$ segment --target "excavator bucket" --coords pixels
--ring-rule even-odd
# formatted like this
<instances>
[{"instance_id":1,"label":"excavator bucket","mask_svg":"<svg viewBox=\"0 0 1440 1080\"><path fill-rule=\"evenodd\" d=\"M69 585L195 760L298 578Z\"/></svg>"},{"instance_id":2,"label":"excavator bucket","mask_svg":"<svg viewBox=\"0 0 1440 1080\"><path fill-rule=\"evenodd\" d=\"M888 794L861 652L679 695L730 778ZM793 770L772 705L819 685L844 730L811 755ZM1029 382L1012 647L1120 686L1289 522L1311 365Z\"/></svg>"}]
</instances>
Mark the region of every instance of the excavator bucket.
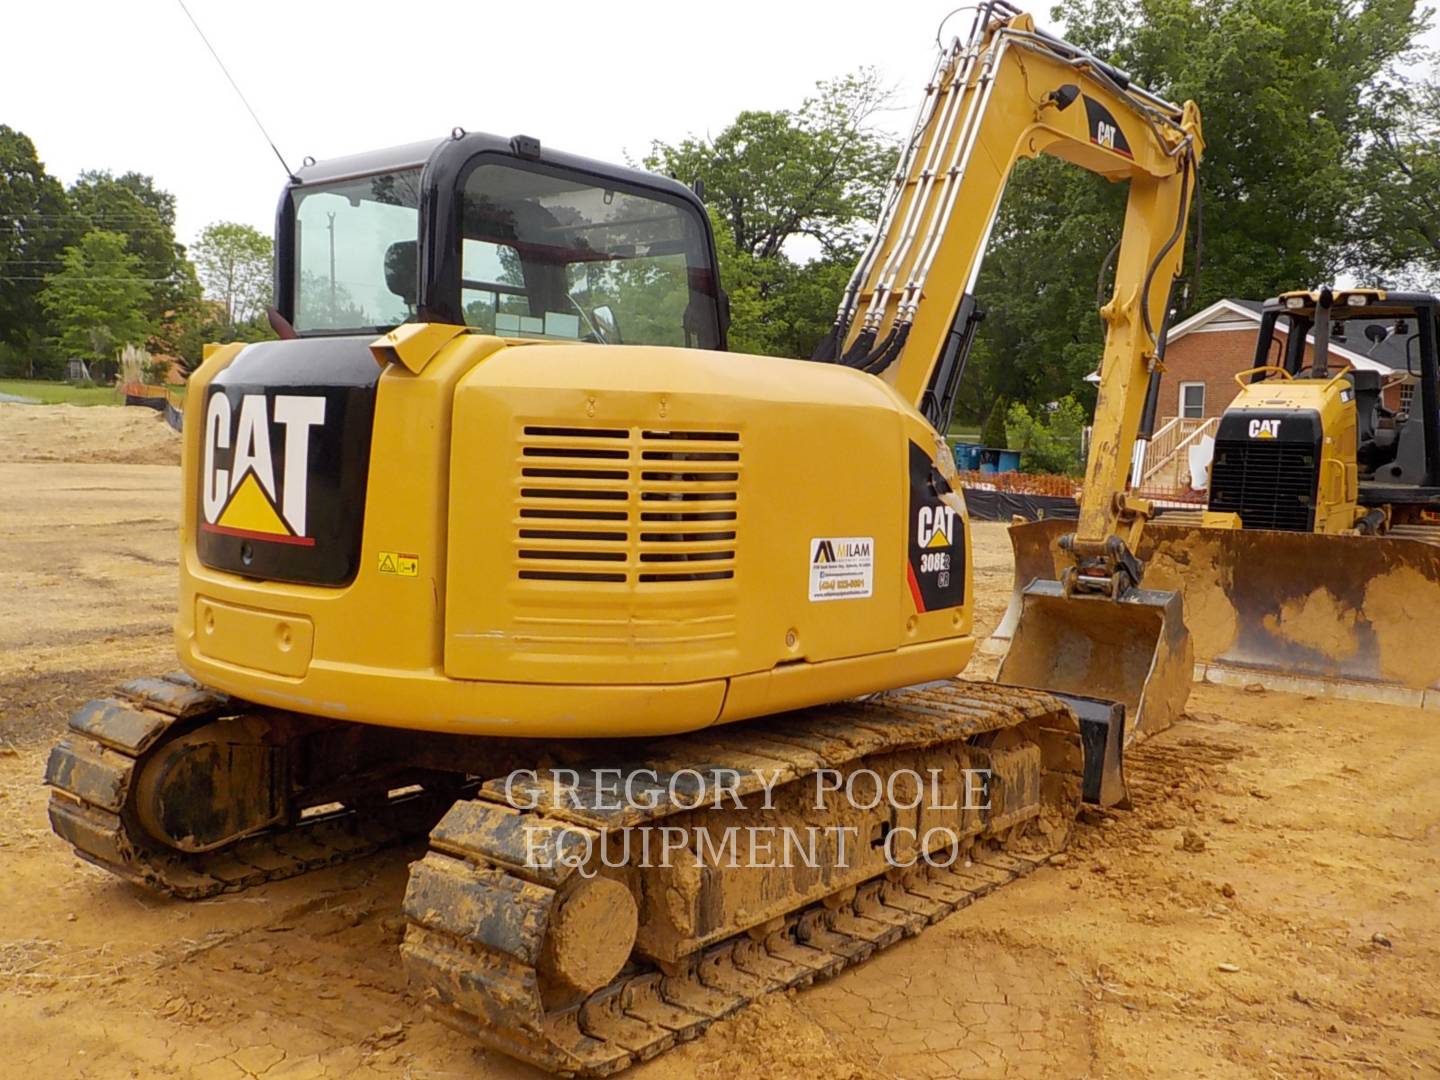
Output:
<instances>
[{"instance_id":1,"label":"excavator bucket","mask_svg":"<svg viewBox=\"0 0 1440 1080\"><path fill-rule=\"evenodd\" d=\"M1055 518L1028 522L1014 521L1008 529L1013 555L1013 587L1006 609L997 625L981 647L983 651L1003 656L1008 649L1023 608L1024 590L1035 579L1058 580L1063 563L1058 543L1062 535L1075 529L1075 520Z\"/></svg>"},{"instance_id":2,"label":"excavator bucket","mask_svg":"<svg viewBox=\"0 0 1440 1080\"><path fill-rule=\"evenodd\" d=\"M1440 704L1440 654L1423 635L1440 605L1440 545L1405 536L1362 536L1252 530L1223 530L1151 522L1138 554L1147 561L1146 585L1180 590L1201 676L1212 682L1245 685L1259 683L1274 689L1416 705Z\"/></svg>"},{"instance_id":3,"label":"excavator bucket","mask_svg":"<svg viewBox=\"0 0 1440 1080\"><path fill-rule=\"evenodd\" d=\"M1169 727L1182 714L1193 676L1194 659L1178 592L1134 588L1118 600L1099 596L1065 596L1059 581L1036 578L1022 589L1019 619L996 678L998 682L1116 701L1126 706L1126 741L1140 734L1151 734Z\"/></svg>"},{"instance_id":4,"label":"excavator bucket","mask_svg":"<svg viewBox=\"0 0 1440 1080\"><path fill-rule=\"evenodd\" d=\"M1058 580L1062 563L1058 540L1064 533L1074 531L1075 519L1056 518L1012 524L1008 530L1013 552L1013 588L1009 602L1000 622L982 646L983 651L1003 655L1008 648L1021 615L1025 587L1034 579Z\"/></svg>"}]
</instances>

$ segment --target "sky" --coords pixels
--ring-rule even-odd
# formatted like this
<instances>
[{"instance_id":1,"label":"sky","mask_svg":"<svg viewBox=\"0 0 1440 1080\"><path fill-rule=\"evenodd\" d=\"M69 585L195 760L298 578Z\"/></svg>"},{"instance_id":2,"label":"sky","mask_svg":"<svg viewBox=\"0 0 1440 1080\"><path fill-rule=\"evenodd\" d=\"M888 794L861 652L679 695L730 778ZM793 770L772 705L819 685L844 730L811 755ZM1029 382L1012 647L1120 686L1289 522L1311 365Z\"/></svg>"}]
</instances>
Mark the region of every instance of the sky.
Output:
<instances>
[{"instance_id":1,"label":"sky","mask_svg":"<svg viewBox=\"0 0 1440 1080\"><path fill-rule=\"evenodd\" d=\"M818 81L873 63L902 87L894 127L901 128L927 74L943 3L894 0L883 7L827 0L822 5L730 0L702 25L694 6L654 0L524 0L518 2L251 0L185 0L292 168L308 155L318 159L442 136L454 129L535 135L547 146L616 162L643 157L652 141L720 131L741 109L797 106ZM67 183L86 168L144 172L178 198L177 238L188 244L206 223L221 219L247 222L269 234L285 173L175 0L4 3L4 36L30 48L8 49L0 73L0 120L31 136L47 169Z\"/></svg>"},{"instance_id":2,"label":"sky","mask_svg":"<svg viewBox=\"0 0 1440 1080\"><path fill-rule=\"evenodd\" d=\"M932 62L936 26L953 1L733 0L703 8L667 0L516 0L495 4L449 1L185 0L292 168L308 155L318 159L445 135L455 126L507 136L523 132L566 151L618 162L642 157L651 142L717 132L742 109L796 106L821 81L873 64L898 91L890 127L905 128ZM269 234L285 174L176 0L74 0L27 3L8 0L2 22L10 47L0 71L0 120L31 136L48 170L68 184L83 169L144 172L178 197L177 238L188 245L205 224L218 220L244 221ZM1049 1L1028 5L1044 18ZM1440 48L1440 29L1428 41Z\"/></svg>"}]
</instances>

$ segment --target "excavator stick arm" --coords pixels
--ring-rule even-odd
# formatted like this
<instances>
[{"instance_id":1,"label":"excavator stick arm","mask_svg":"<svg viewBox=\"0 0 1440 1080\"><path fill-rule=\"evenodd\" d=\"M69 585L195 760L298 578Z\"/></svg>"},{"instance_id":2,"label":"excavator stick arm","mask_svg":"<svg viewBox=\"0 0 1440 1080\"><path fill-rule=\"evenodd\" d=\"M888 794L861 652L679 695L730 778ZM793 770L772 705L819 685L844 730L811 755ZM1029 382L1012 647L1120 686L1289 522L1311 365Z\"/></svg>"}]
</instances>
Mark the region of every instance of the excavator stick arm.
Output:
<instances>
[{"instance_id":1,"label":"excavator stick arm","mask_svg":"<svg viewBox=\"0 0 1440 1080\"><path fill-rule=\"evenodd\" d=\"M1163 363L1163 334L1171 286L1180 269L1188 213L1203 143L1198 107L1168 103L1133 85L1122 71L1036 30L1032 18L996 1L977 8L970 36L942 52L873 242L847 290L832 339L844 345L833 359L887 378L939 428L949 419L936 411L951 398L973 326L974 288L1008 178L1020 161L1046 153L1130 187L1112 297L1099 312L1107 327L1096 410L1077 530L1064 544L1067 563L1058 594L1043 586L1022 607L1012 657L1001 669L1000 678L1057 692L1083 692L1107 682L1109 696L1130 706L1132 732L1166 726L1182 710L1190 678L1175 675L1189 653L1178 598L1139 589L1144 570L1136 554L1149 506L1126 496L1129 469L1151 385Z\"/></svg>"}]
</instances>

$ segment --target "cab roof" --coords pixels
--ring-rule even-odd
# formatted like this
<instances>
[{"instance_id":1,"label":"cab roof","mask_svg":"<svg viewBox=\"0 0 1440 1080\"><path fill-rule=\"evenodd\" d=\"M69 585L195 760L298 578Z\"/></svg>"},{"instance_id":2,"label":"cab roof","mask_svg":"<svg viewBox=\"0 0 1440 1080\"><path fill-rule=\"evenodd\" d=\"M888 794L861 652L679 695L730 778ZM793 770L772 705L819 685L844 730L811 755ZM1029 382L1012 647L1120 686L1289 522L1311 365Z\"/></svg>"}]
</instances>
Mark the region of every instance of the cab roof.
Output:
<instances>
[{"instance_id":1,"label":"cab roof","mask_svg":"<svg viewBox=\"0 0 1440 1080\"><path fill-rule=\"evenodd\" d=\"M454 164L480 152L489 151L632 185L663 191L699 206L704 205L690 188L670 177L547 148L536 138L520 135L508 138L487 133L468 133L458 128L447 137L409 143L316 161L309 159L295 172L295 180L287 188L425 166L433 161Z\"/></svg>"}]
</instances>

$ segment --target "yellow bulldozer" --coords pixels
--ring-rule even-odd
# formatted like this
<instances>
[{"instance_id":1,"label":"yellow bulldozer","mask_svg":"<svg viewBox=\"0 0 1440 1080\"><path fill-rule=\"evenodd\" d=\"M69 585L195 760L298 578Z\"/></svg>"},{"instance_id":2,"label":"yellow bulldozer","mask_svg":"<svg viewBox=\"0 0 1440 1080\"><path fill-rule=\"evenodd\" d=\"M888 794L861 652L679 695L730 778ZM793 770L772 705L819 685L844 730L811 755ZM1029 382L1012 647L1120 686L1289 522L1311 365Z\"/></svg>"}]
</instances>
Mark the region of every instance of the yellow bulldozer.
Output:
<instances>
[{"instance_id":1,"label":"yellow bulldozer","mask_svg":"<svg viewBox=\"0 0 1440 1080\"><path fill-rule=\"evenodd\" d=\"M1137 553L1147 565L1146 584L1180 594L1201 680L1420 706L1440 702L1440 661L1414 646L1414 634L1440 597L1440 298L1428 293L1326 288L1280 294L1263 305L1253 368L1235 376L1242 388L1219 420L1205 508L1198 522L1163 514L1146 526ZM1064 571L1063 520L1012 525L1017 570L1010 622L1023 607L1028 585L1044 591ZM1388 339L1403 347L1404 367L1389 375L1331 365L1329 344L1347 326L1366 329L1371 344ZM1402 384L1411 392L1387 405L1387 391Z\"/></svg>"},{"instance_id":2,"label":"yellow bulldozer","mask_svg":"<svg viewBox=\"0 0 1440 1080\"><path fill-rule=\"evenodd\" d=\"M973 8L969 33L942 45L879 225L815 362L727 353L725 306L707 214L693 192L670 180L556 152L532 138L466 134L307 166L284 191L277 219L276 325L283 340L212 348L189 384L184 432L177 674L136 680L78 710L47 763L52 827L84 858L133 882L184 899L235 891L430 835L408 881L403 964L433 1010L488 1045L558 1073L602 1076L660 1052L757 997L837 972L1031 869L1063 846L1080 801L1123 802L1122 750L1132 731L1165 725L1182 708L1191 670L1177 598L1140 590L1133 529L1144 513L1122 490L1202 148L1198 109L1165 102L998 0ZM1105 351L1089 498L1075 538L1069 595L1052 601L1066 641L1107 677L1068 696L1038 669L1014 686L956 680L974 648L969 523L943 430L978 316L972 289L1006 179L1017 162L1047 152L1130 187Z\"/></svg>"}]
</instances>

